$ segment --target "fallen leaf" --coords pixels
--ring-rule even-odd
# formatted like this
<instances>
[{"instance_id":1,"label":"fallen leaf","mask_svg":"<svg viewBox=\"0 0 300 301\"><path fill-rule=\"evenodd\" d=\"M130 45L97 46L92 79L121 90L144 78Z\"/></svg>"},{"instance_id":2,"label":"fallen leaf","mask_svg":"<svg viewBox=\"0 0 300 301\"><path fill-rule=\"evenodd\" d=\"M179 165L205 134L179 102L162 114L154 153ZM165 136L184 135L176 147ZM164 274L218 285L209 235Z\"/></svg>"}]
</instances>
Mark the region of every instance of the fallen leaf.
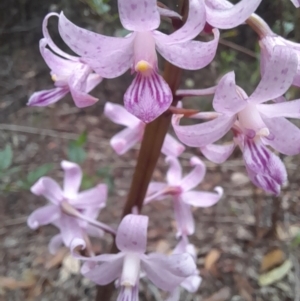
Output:
<instances>
[{"instance_id":1,"label":"fallen leaf","mask_svg":"<svg viewBox=\"0 0 300 301\"><path fill-rule=\"evenodd\" d=\"M300 231L300 226L299 224L289 225L288 227L284 227L281 223L278 223L276 230L278 238L282 241L287 241L292 239L296 237Z\"/></svg>"},{"instance_id":2,"label":"fallen leaf","mask_svg":"<svg viewBox=\"0 0 300 301\"><path fill-rule=\"evenodd\" d=\"M62 263L64 259L67 255L69 252L70 251L66 248L64 247L60 249L59 249L55 255L45 264L45 268L48 270L50 270L50 269L58 266Z\"/></svg>"},{"instance_id":3,"label":"fallen leaf","mask_svg":"<svg viewBox=\"0 0 300 301\"><path fill-rule=\"evenodd\" d=\"M267 253L263 258L261 263L260 270L261 273L265 272L283 263L285 259L285 253L280 249L276 249L272 251Z\"/></svg>"},{"instance_id":4,"label":"fallen leaf","mask_svg":"<svg viewBox=\"0 0 300 301\"><path fill-rule=\"evenodd\" d=\"M217 249L211 249L207 255L206 254L204 266L206 270L210 271L215 264L218 260L220 258L221 252Z\"/></svg>"},{"instance_id":5,"label":"fallen leaf","mask_svg":"<svg viewBox=\"0 0 300 301\"><path fill-rule=\"evenodd\" d=\"M26 289L30 288L34 286L36 282L36 278L32 272L33 271L27 270L26 269L23 273L23 275L22 280L16 280L15 278L9 277L0 277L0 287L6 289L12 290L21 289Z\"/></svg>"},{"instance_id":6,"label":"fallen leaf","mask_svg":"<svg viewBox=\"0 0 300 301\"><path fill-rule=\"evenodd\" d=\"M73 255L69 254L65 257L64 258L62 263L62 267L59 274L59 280L60 282L64 282L72 276L70 275L75 275L79 274L80 270L80 261L72 256Z\"/></svg>"},{"instance_id":7,"label":"fallen leaf","mask_svg":"<svg viewBox=\"0 0 300 301\"><path fill-rule=\"evenodd\" d=\"M234 279L240 295L247 301L253 301L253 296L254 290L250 283L249 283L248 279L244 277L240 274L235 274L234 277Z\"/></svg>"},{"instance_id":8,"label":"fallen leaf","mask_svg":"<svg viewBox=\"0 0 300 301\"><path fill-rule=\"evenodd\" d=\"M272 284L280 280L286 276L291 269L292 268L292 264L291 260L288 259L280 266L274 269L267 273L263 274L259 277L258 282L260 286L267 286Z\"/></svg>"},{"instance_id":9,"label":"fallen leaf","mask_svg":"<svg viewBox=\"0 0 300 301\"><path fill-rule=\"evenodd\" d=\"M205 299L202 300L204 301L224 301L230 298L231 294L231 291L229 287L224 287L209 297Z\"/></svg>"}]
</instances>

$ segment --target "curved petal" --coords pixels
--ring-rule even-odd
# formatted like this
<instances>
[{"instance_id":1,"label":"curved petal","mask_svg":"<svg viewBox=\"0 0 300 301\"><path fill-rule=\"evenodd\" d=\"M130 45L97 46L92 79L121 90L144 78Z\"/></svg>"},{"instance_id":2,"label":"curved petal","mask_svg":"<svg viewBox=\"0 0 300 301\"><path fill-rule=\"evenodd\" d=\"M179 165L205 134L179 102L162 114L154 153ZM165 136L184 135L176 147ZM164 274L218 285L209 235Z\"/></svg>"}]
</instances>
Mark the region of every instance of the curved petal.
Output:
<instances>
[{"instance_id":1,"label":"curved petal","mask_svg":"<svg viewBox=\"0 0 300 301\"><path fill-rule=\"evenodd\" d=\"M164 37L163 42L169 44L174 44L186 42L191 40L197 36L203 29L206 23L205 8L204 0L189 0L189 11L187 19L183 26L170 35Z\"/></svg>"},{"instance_id":2,"label":"curved petal","mask_svg":"<svg viewBox=\"0 0 300 301\"><path fill-rule=\"evenodd\" d=\"M50 241L48 245L48 249L50 254L55 255L61 247L63 243L63 241L61 235L62 234L58 234L54 236L53 236Z\"/></svg>"},{"instance_id":3,"label":"curved petal","mask_svg":"<svg viewBox=\"0 0 300 301\"><path fill-rule=\"evenodd\" d=\"M64 76L68 76L76 66L76 65L80 63L77 62L68 60L56 55L52 52L46 48L48 41L44 38L40 40L39 45L41 54L46 63L50 69L51 69L54 74Z\"/></svg>"},{"instance_id":4,"label":"curved petal","mask_svg":"<svg viewBox=\"0 0 300 301\"><path fill-rule=\"evenodd\" d=\"M237 92L237 87L235 81L235 73L232 71L223 76L219 82L217 86L213 101L213 108L218 112L226 114L232 115L240 111L246 106L247 102L243 99L241 97Z\"/></svg>"},{"instance_id":5,"label":"curved petal","mask_svg":"<svg viewBox=\"0 0 300 301\"><path fill-rule=\"evenodd\" d=\"M140 127L139 126L131 128L126 128L121 131L115 135L114 135L110 141L111 146L118 155L123 155L137 143L140 141L143 135L144 131L144 127Z\"/></svg>"},{"instance_id":6,"label":"curved petal","mask_svg":"<svg viewBox=\"0 0 300 301\"><path fill-rule=\"evenodd\" d=\"M139 31L141 32L146 31L150 31L155 29L159 27L160 21L160 16L158 11L157 6L156 0L142 0L144 1L136 0L118 0L118 8L119 12L120 20L124 28L131 31Z\"/></svg>"},{"instance_id":7,"label":"curved petal","mask_svg":"<svg viewBox=\"0 0 300 301\"><path fill-rule=\"evenodd\" d=\"M179 185L180 182L182 177L182 169L179 161L176 157L168 156L165 161L169 164L169 168L166 175L167 180L168 184L172 186L176 186Z\"/></svg>"},{"instance_id":8,"label":"curved petal","mask_svg":"<svg viewBox=\"0 0 300 301\"><path fill-rule=\"evenodd\" d=\"M157 8L161 17L167 17L171 19L180 20L182 20L182 16L176 12L170 9L166 6L164 4L164 7L157 6Z\"/></svg>"},{"instance_id":9,"label":"curved petal","mask_svg":"<svg viewBox=\"0 0 300 301\"><path fill-rule=\"evenodd\" d=\"M85 246L85 242L82 235L82 230L79 224L79 221L75 218L65 214L63 214L60 220L60 228L62 239L66 247L70 247L72 241L77 241L78 245Z\"/></svg>"},{"instance_id":10,"label":"curved petal","mask_svg":"<svg viewBox=\"0 0 300 301\"><path fill-rule=\"evenodd\" d=\"M194 234L195 230L195 224L192 212L191 206L182 201L181 197L174 196L173 200L174 212L177 228L177 236L181 236L190 235Z\"/></svg>"},{"instance_id":11,"label":"curved petal","mask_svg":"<svg viewBox=\"0 0 300 301\"><path fill-rule=\"evenodd\" d=\"M295 74L296 74L298 61L296 53L291 49L285 46L275 46L270 60L266 63L265 70L263 74L260 82L255 90L249 98L248 101L257 104L282 96L288 89L292 84Z\"/></svg>"},{"instance_id":12,"label":"curved petal","mask_svg":"<svg viewBox=\"0 0 300 301\"><path fill-rule=\"evenodd\" d=\"M173 137L169 134L166 134L163 145L162 146L161 152L165 155L168 156L172 156L177 157L181 155L184 152L185 148L181 143L180 143Z\"/></svg>"},{"instance_id":13,"label":"curved petal","mask_svg":"<svg viewBox=\"0 0 300 301\"><path fill-rule=\"evenodd\" d=\"M99 285L104 285L108 284L112 282L121 276L123 263L123 257L119 258L117 258L113 261L105 262L99 265L94 266L93 268L87 267L88 265L89 267L89 262L86 262L82 267L81 271L83 276L89 279Z\"/></svg>"},{"instance_id":14,"label":"curved petal","mask_svg":"<svg viewBox=\"0 0 300 301\"><path fill-rule=\"evenodd\" d=\"M61 162L61 166L64 171L64 182L63 187L64 193L68 198L72 198L77 195L78 192L81 184L82 176L82 171L79 165L75 163L67 161L66 162L65 160Z\"/></svg>"},{"instance_id":15,"label":"curved petal","mask_svg":"<svg viewBox=\"0 0 300 301\"><path fill-rule=\"evenodd\" d=\"M203 155L209 160L215 163L220 164L226 161L233 152L236 146L235 142L233 142L228 144L222 145L211 144L201 147L200 149Z\"/></svg>"},{"instance_id":16,"label":"curved petal","mask_svg":"<svg viewBox=\"0 0 300 301\"><path fill-rule=\"evenodd\" d=\"M59 31L62 38L67 45L76 53L82 57L81 61L86 63L101 76L107 78L111 78L119 76L129 69L132 63L133 55L133 43L135 35L131 34L125 38L119 38L104 36L84 29L77 26L71 22L61 13L59 17Z\"/></svg>"},{"instance_id":17,"label":"curved petal","mask_svg":"<svg viewBox=\"0 0 300 301\"><path fill-rule=\"evenodd\" d=\"M269 118L278 117L296 118L300 118L300 99L297 100L281 102L273 104L261 104L257 105L257 109L265 116Z\"/></svg>"},{"instance_id":18,"label":"curved petal","mask_svg":"<svg viewBox=\"0 0 300 301\"><path fill-rule=\"evenodd\" d=\"M211 62L215 56L219 40L220 33L216 28L213 31L214 35L214 39L208 42L194 41L188 41L183 43L171 44L166 44L165 41L166 35L156 32L155 31L153 35L156 41L157 50L166 60L179 67L183 69L191 70L195 70L203 68Z\"/></svg>"},{"instance_id":19,"label":"curved petal","mask_svg":"<svg viewBox=\"0 0 300 301\"><path fill-rule=\"evenodd\" d=\"M214 205L219 201L223 194L223 189L220 187L216 187L215 190L217 193L206 192L200 191L190 191L183 193L181 197L182 197L183 201L188 204L197 207L204 208L209 207Z\"/></svg>"},{"instance_id":20,"label":"curved petal","mask_svg":"<svg viewBox=\"0 0 300 301\"><path fill-rule=\"evenodd\" d=\"M300 129L295 125L289 121L282 117L267 118L261 117L268 128L272 137L272 139L265 138L265 141L276 150L283 154L290 155L295 155L300 153Z\"/></svg>"},{"instance_id":21,"label":"curved petal","mask_svg":"<svg viewBox=\"0 0 300 301\"><path fill-rule=\"evenodd\" d=\"M45 206L37 209L30 214L27 220L27 223L30 228L35 230L36 229L40 227L40 226L47 225L58 219L59 219L61 212L58 206L54 205L47 205Z\"/></svg>"},{"instance_id":22,"label":"curved petal","mask_svg":"<svg viewBox=\"0 0 300 301\"><path fill-rule=\"evenodd\" d=\"M88 93L94 89L98 84L102 82L103 78L99 75L95 73L93 73L88 75L86 82L85 92Z\"/></svg>"},{"instance_id":23,"label":"curved petal","mask_svg":"<svg viewBox=\"0 0 300 301\"><path fill-rule=\"evenodd\" d=\"M63 193L59 185L52 179L48 177L41 177L30 189L32 193L39 196L41 195L51 202L57 205L58 204L63 200Z\"/></svg>"},{"instance_id":24,"label":"curved petal","mask_svg":"<svg viewBox=\"0 0 300 301\"><path fill-rule=\"evenodd\" d=\"M106 102L104 109L104 115L110 119L112 121L117 124L123 125L128 127L132 127L137 126L140 122L140 120L133 115L128 112L123 106L109 102Z\"/></svg>"},{"instance_id":25,"label":"curved petal","mask_svg":"<svg viewBox=\"0 0 300 301\"><path fill-rule=\"evenodd\" d=\"M231 128L234 123L236 119L236 115L230 116L222 115L210 121L195 125L181 126L179 124L179 116L174 115L172 120L172 124L175 132L180 141L189 146L196 147L201 147L212 143L223 137Z\"/></svg>"},{"instance_id":26,"label":"curved petal","mask_svg":"<svg viewBox=\"0 0 300 301\"><path fill-rule=\"evenodd\" d=\"M235 27L243 23L251 14L255 12L262 0L241 0L240 2L230 7L225 8L221 9L216 9L209 5L206 6L206 14L207 22L211 25L217 28L224 29L230 29ZM208 0L208 4L210 1Z\"/></svg>"},{"instance_id":27,"label":"curved petal","mask_svg":"<svg viewBox=\"0 0 300 301\"><path fill-rule=\"evenodd\" d=\"M195 293L199 288L200 285L202 281L202 278L198 275L192 275L184 280L181 284L181 286L189 292L191 293Z\"/></svg>"},{"instance_id":28,"label":"curved petal","mask_svg":"<svg viewBox=\"0 0 300 301\"><path fill-rule=\"evenodd\" d=\"M188 191L192 189L198 185L202 181L204 177L206 172L206 168L204 164L199 158L194 156L194 157L191 158L190 162L191 166L195 166L193 170L182 179L180 185L184 191Z\"/></svg>"},{"instance_id":29,"label":"curved petal","mask_svg":"<svg viewBox=\"0 0 300 301\"><path fill-rule=\"evenodd\" d=\"M30 106L38 106L42 107L50 105L57 102L69 93L69 89L68 85L63 87L59 87L48 90L44 90L33 93L32 95L29 99L27 105Z\"/></svg>"},{"instance_id":30,"label":"curved petal","mask_svg":"<svg viewBox=\"0 0 300 301\"><path fill-rule=\"evenodd\" d=\"M156 201L162 200L166 198L166 193L165 188L166 190L168 186L166 183L158 182L150 182L149 186L148 187L146 198L144 200L144 204L147 204L152 201Z\"/></svg>"},{"instance_id":31,"label":"curved petal","mask_svg":"<svg viewBox=\"0 0 300 301\"><path fill-rule=\"evenodd\" d=\"M147 276L154 284L154 285L163 290L167 291L171 291L175 289L186 277L191 275L196 269L196 267L192 257L187 252L182 254L176 254L169 256L164 256L160 254L151 254L148 256L143 256L142 258L141 265Z\"/></svg>"},{"instance_id":32,"label":"curved petal","mask_svg":"<svg viewBox=\"0 0 300 301\"><path fill-rule=\"evenodd\" d=\"M118 228L116 238L116 244L119 250L123 252L129 252L144 253L146 250L147 236L148 218L147 216L130 214L124 217L121 222Z\"/></svg>"},{"instance_id":33,"label":"curved petal","mask_svg":"<svg viewBox=\"0 0 300 301\"><path fill-rule=\"evenodd\" d=\"M173 97L169 86L159 74L154 71L147 76L139 73L137 75L125 93L124 98L124 104L126 109L132 114L137 117L145 123L149 123L155 119L168 109L172 102Z\"/></svg>"},{"instance_id":34,"label":"curved petal","mask_svg":"<svg viewBox=\"0 0 300 301\"><path fill-rule=\"evenodd\" d=\"M87 209L88 207L92 207L91 211L95 211L97 207L98 208L103 208L105 205L107 198L108 193L108 189L106 184L99 184L97 186L87 190L80 192L76 197L76 198L70 200L70 204L77 208Z\"/></svg>"}]
</instances>

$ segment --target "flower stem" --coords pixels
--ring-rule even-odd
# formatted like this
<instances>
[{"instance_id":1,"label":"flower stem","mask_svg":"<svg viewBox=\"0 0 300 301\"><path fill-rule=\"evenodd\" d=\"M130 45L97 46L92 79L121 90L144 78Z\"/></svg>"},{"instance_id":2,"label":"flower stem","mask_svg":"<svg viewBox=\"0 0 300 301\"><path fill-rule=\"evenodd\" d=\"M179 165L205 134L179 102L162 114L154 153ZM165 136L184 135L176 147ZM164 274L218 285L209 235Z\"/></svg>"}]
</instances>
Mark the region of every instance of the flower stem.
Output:
<instances>
[{"instance_id":1,"label":"flower stem","mask_svg":"<svg viewBox=\"0 0 300 301\"><path fill-rule=\"evenodd\" d=\"M272 35L273 33L272 31L266 22L261 17L254 13L246 20L246 23L257 33L260 38L261 39L269 35Z\"/></svg>"}]
</instances>

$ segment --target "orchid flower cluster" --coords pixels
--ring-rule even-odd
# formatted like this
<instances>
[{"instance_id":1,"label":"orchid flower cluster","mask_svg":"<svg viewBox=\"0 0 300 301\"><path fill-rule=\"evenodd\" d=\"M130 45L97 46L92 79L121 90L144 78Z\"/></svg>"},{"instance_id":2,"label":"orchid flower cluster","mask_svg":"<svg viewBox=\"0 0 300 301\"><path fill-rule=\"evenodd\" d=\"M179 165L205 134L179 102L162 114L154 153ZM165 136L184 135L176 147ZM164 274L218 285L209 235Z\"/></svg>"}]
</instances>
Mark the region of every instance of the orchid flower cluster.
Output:
<instances>
[{"instance_id":1,"label":"orchid flower cluster","mask_svg":"<svg viewBox=\"0 0 300 301\"><path fill-rule=\"evenodd\" d=\"M105 102L104 113L112 122L125 126L123 130L112 137L110 141L111 146L118 155L122 155L144 139L147 127L160 118L172 114L171 123L178 140L167 133L159 147L169 166L166 176L166 182L151 182L142 201L146 205L154 201L172 200L177 230L178 243L171 254L146 253L148 217L140 214L140 208L132 207L131 213L125 214L117 230L97 220L100 210L104 208L107 200L107 188L104 183L85 191L79 192L82 176L81 168L73 162L62 161L61 166L64 171L63 189L50 177L42 177L31 189L33 194L44 197L51 203L34 211L28 218L28 226L34 230L43 225L52 224L61 232L52 238L49 244L50 253L55 253L62 244L69 248L74 256L84 261L81 274L100 285L106 285L114 281L119 291L118 301L138 301L140 278L146 277L159 288L169 292L169 300L179 300L179 286L191 292L196 292L200 286L201 278L197 269L195 248L189 241L189 236L195 233L195 225L191 207L207 207L215 205L223 196L223 189L218 186L212 192L195 190L205 177L206 167L196 155L190 159L192 170L183 177L179 157L185 150L185 146L197 148L208 160L220 164L226 161L238 145L241 150L248 175L253 184L270 194L279 195L281 187L287 180L287 173L283 163L273 150L286 155L300 154L300 129L285 118L300 118L300 99L286 101L285 94L291 86L300 86L300 45L275 34L255 12L262 0L242 0L235 5L225 0L185 0L188 4L188 12L184 17L166 7L158 6L156 0L118 0L119 17L123 26L129 33L124 37L110 37L81 28L67 19L63 12L47 14L43 22L43 37L40 42L40 52L51 71L54 88L36 92L29 99L28 106L47 106L57 102L70 92L76 106L82 108L94 105L99 100L89 93L104 80L119 77L130 69L134 78L124 95L124 106L110 102ZM178 69L199 70L211 63L216 54L220 36L219 29L231 29L246 22L259 34L261 78L256 88L250 96L236 83L234 70L223 75L216 86L204 89L188 90L175 90L160 72L157 52L169 63ZM90 237L102 237L105 232L114 236L118 253L94 255ZM214 110L207 112L199 111L191 113L184 105L184 97L203 95L213 94L212 106ZM50 17L57 18L59 34L63 40L76 55L65 53L54 43L48 31L47 25ZM166 34L158 30L161 20L167 18L176 19L182 25L172 33ZM180 125L181 118L201 119L201 123L190 125ZM203 42L196 39L203 32L207 41ZM228 132L232 133L232 141L224 142ZM300 6L300 1L292 0L296 8Z\"/></svg>"}]
</instances>

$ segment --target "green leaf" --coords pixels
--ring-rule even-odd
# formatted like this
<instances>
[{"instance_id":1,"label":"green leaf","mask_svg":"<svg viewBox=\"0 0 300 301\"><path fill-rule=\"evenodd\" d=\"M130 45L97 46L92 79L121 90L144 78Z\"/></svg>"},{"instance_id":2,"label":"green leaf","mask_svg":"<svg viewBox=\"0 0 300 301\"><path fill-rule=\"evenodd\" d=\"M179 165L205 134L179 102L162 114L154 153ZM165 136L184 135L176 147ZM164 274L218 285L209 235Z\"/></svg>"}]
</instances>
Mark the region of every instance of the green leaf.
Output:
<instances>
[{"instance_id":1,"label":"green leaf","mask_svg":"<svg viewBox=\"0 0 300 301\"><path fill-rule=\"evenodd\" d=\"M84 2L86 2L97 14L102 15L110 11L111 8L110 5L109 5L105 3L109 1L101 0L84 0Z\"/></svg>"},{"instance_id":2,"label":"green leaf","mask_svg":"<svg viewBox=\"0 0 300 301\"><path fill-rule=\"evenodd\" d=\"M77 146L84 146L86 144L87 140L87 132L85 131L82 133L81 133L75 142Z\"/></svg>"},{"instance_id":3,"label":"green leaf","mask_svg":"<svg viewBox=\"0 0 300 301\"><path fill-rule=\"evenodd\" d=\"M80 146L77 145L76 142L71 142L68 147L67 154L69 160L73 162L80 163L82 163L86 158L86 153L84 149Z\"/></svg>"},{"instance_id":4,"label":"green leaf","mask_svg":"<svg viewBox=\"0 0 300 301\"><path fill-rule=\"evenodd\" d=\"M27 177L26 178L26 184L30 185L30 186L36 182L37 180L43 176L44 176L50 171L53 169L53 164L49 163L45 164L28 173Z\"/></svg>"},{"instance_id":5,"label":"green leaf","mask_svg":"<svg viewBox=\"0 0 300 301\"><path fill-rule=\"evenodd\" d=\"M8 168L12 163L13 154L11 146L8 144L7 143L4 149L0 151L0 170L4 170Z\"/></svg>"},{"instance_id":6,"label":"green leaf","mask_svg":"<svg viewBox=\"0 0 300 301\"><path fill-rule=\"evenodd\" d=\"M81 184L81 189L84 190L92 188L95 184L95 178L85 174L83 174L83 176Z\"/></svg>"},{"instance_id":7,"label":"green leaf","mask_svg":"<svg viewBox=\"0 0 300 301\"><path fill-rule=\"evenodd\" d=\"M96 174L103 179L107 185L110 193L111 192L112 192L114 188L114 183L110 168L107 166L105 167L103 167L98 170L97 170Z\"/></svg>"}]
</instances>

